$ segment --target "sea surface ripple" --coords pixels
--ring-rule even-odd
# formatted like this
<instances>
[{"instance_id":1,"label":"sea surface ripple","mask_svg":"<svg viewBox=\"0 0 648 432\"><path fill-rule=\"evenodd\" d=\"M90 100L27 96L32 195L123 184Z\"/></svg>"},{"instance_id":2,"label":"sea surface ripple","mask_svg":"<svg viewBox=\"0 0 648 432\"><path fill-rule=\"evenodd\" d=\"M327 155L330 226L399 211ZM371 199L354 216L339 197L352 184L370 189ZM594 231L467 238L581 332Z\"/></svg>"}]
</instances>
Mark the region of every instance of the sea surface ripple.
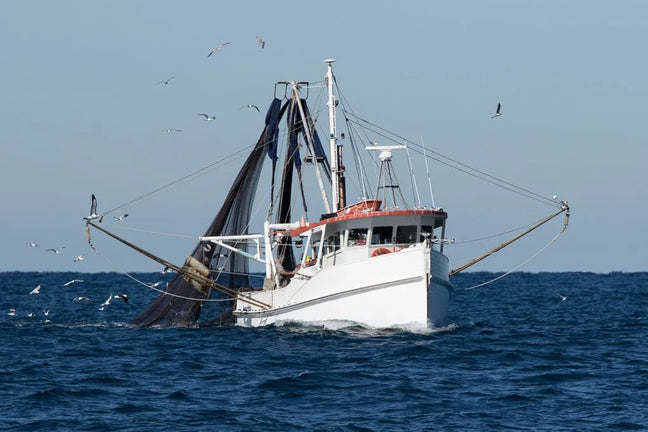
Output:
<instances>
[{"instance_id":1,"label":"sea surface ripple","mask_svg":"<svg viewBox=\"0 0 648 432\"><path fill-rule=\"evenodd\" d=\"M371 329L333 321L314 326L290 324L258 329L206 326L161 329L131 327L127 322L146 307L156 294L120 274L46 273L0 272L0 413L0 431L247 431L251 430L316 431L598 430L603 431L648 430L648 273L515 273L483 288L465 289L498 275L490 273L468 273L455 276L450 308L450 326L436 329ZM115 301L99 310L109 293L128 293L130 302ZM160 275L137 274L138 278L152 284ZM28 295L37 284L43 285L39 295ZM63 286L70 279L84 279L82 283ZM76 296L86 296L93 302L75 301Z\"/></svg>"}]
</instances>

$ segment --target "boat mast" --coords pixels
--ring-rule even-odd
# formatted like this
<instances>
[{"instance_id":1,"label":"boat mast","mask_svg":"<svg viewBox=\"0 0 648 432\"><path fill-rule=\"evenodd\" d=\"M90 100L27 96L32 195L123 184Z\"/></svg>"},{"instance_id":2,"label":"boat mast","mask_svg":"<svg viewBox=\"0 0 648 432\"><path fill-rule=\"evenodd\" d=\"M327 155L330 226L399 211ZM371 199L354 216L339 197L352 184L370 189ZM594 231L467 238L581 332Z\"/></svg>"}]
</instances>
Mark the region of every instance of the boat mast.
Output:
<instances>
[{"instance_id":1,"label":"boat mast","mask_svg":"<svg viewBox=\"0 0 648 432\"><path fill-rule=\"evenodd\" d=\"M346 207L345 190L345 184L343 174L344 169L342 163L342 155L337 143L336 128L336 115L335 110L337 103L335 99L333 88L333 84L332 63L336 60L332 59L327 59L323 61L328 64L326 79L326 84L328 88L329 127L330 159L330 164L332 184L332 196L333 212L337 212L341 208Z\"/></svg>"}]
</instances>

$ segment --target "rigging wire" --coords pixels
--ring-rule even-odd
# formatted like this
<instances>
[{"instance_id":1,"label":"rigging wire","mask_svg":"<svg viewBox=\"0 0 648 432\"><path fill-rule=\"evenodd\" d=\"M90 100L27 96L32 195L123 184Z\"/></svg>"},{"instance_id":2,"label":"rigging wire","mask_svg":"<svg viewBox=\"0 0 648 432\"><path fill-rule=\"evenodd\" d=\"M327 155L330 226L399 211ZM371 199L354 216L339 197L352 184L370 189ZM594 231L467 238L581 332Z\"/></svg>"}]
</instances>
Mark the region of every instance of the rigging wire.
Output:
<instances>
[{"instance_id":1,"label":"rigging wire","mask_svg":"<svg viewBox=\"0 0 648 432\"><path fill-rule=\"evenodd\" d=\"M567 223L565 223L559 233L554 237L545 245L540 249L528 258L516 266L504 273L492 279L487 281L464 289L465 290L472 290L484 286L488 285L504 277L517 270L528 263L534 259L551 245L558 240L558 239L565 231L567 227Z\"/></svg>"},{"instance_id":2,"label":"rigging wire","mask_svg":"<svg viewBox=\"0 0 648 432\"><path fill-rule=\"evenodd\" d=\"M426 150L439 157L427 156L432 159L443 164L499 187L537 201L554 206L558 205L554 200L502 179L437 152L426 147ZM378 135L397 143L400 141L406 141L416 147L423 147L423 146L377 125L350 112L348 114L357 120L349 119L349 121L356 124L360 127L365 127ZM423 154L421 150L411 149L419 154ZM372 126L362 126L362 123Z\"/></svg>"},{"instance_id":3,"label":"rigging wire","mask_svg":"<svg viewBox=\"0 0 648 432\"><path fill-rule=\"evenodd\" d=\"M103 213L105 215L109 214L115 211L141 200L155 194L172 186L197 175L211 168L213 168L220 164L224 164L232 159L235 159L245 154L245 152L255 145L248 146L229 155L204 167L201 168L173 181L154 190L144 194L109 210Z\"/></svg>"}]
</instances>

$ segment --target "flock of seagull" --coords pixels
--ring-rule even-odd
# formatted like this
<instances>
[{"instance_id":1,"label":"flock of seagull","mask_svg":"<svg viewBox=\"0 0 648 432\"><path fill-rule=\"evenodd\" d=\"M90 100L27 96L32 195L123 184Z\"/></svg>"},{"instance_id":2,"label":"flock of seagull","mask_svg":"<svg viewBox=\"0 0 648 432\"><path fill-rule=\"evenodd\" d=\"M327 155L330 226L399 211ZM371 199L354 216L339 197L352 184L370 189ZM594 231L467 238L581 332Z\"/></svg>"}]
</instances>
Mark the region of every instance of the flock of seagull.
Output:
<instances>
[{"instance_id":1,"label":"flock of seagull","mask_svg":"<svg viewBox=\"0 0 648 432\"><path fill-rule=\"evenodd\" d=\"M223 50L231 42L225 42L220 44L215 48L208 53L206 57L208 58L215 54L216 54ZM211 121L216 120L216 117L212 115L204 113L199 113L196 115L204 117L204 121ZM169 134L183 132L183 129L167 128L161 131ZM256 36L256 42L262 50L265 48L266 43L260 36ZM176 75L174 75L165 80L157 82L156 84L169 85L171 80L176 78ZM257 105L251 104L246 104L239 109L250 108L255 109L258 113L260 110Z\"/></svg>"}]
</instances>

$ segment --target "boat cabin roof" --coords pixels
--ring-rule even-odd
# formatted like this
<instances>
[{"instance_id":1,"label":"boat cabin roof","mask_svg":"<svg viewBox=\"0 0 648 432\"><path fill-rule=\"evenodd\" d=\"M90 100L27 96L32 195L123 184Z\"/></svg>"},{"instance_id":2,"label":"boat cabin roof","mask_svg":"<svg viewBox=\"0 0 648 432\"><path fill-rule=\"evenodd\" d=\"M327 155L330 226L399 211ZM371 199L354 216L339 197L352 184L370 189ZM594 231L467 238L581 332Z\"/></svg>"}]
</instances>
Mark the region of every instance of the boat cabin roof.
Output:
<instances>
[{"instance_id":1,"label":"boat cabin roof","mask_svg":"<svg viewBox=\"0 0 648 432\"><path fill-rule=\"evenodd\" d=\"M302 234L307 231L319 226L345 221L368 219L374 219L388 217L416 217L420 225L424 216L433 217L434 223L434 228L441 227L447 217L447 213L442 210L419 209L415 210L379 210L380 200L367 207L366 202L357 203L340 210L335 214L329 215L324 215L320 221L312 223L307 223L300 227L290 231L290 235L294 237ZM373 222L367 221L367 225L377 225Z\"/></svg>"}]
</instances>

